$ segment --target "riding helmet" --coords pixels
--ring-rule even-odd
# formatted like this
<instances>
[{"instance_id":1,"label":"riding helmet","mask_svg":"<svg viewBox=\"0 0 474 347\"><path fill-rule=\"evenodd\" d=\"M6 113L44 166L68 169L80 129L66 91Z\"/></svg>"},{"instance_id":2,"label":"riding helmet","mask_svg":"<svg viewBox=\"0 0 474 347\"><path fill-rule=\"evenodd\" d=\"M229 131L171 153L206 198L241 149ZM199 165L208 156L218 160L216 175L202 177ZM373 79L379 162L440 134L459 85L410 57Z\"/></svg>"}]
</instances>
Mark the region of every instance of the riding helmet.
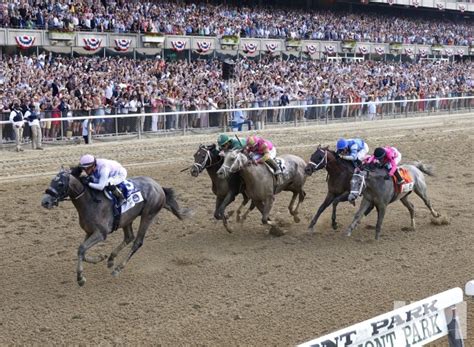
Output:
<instances>
[{"instance_id":1,"label":"riding helmet","mask_svg":"<svg viewBox=\"0 0 474 347\"><path fill-rule=\"evenodd\" d=\"M248 147L254 147L256 145L257 141L257 137L253 135L251 135L247 137L246 142Z\"/></svg>"},{"instance_id":2,"label":"riding helmet","mask_svg":"<svg viewBox=\"0 0 474 347\"><path fill-rule=\"evenodd\" d=\"M381 147L377 147L374 151L374 157L378 160L380 160L384 158L386 154L385 149Z\"/></svg>"},{"instance_id":3,"label":"riding helmet","mask_svg":"<svg viewBox=\"0 0 474 347\"><path fill-rule=\"evenodd\" d=\"M225 134L220 134L217 140L217 144L221 147L231 140L229 136Z\"/></svg>"},{"instance_id":4,"label":"riding helmet","mask_svg":"<svg viewBox=\"0 0 474 347\"><path fill-rule=\"evenodd\" d=\"M83 155L80 159L80 167L85 168L87 168L96 164L96 160L94 156L90 154L85 154L87 155Z\"/></svg>"},{"instance_id":5,"label":"riding helmet","mask_svg":"<svg viewBox=\"0 0 474 347\"><path fill-rule=\"evenodd\" d=\"M347 149L348 144L347 140L343 138L341 138L337 141L336 146L336 150L340 151L345 149L346 147Z\"/></svg>"}]
</instances>

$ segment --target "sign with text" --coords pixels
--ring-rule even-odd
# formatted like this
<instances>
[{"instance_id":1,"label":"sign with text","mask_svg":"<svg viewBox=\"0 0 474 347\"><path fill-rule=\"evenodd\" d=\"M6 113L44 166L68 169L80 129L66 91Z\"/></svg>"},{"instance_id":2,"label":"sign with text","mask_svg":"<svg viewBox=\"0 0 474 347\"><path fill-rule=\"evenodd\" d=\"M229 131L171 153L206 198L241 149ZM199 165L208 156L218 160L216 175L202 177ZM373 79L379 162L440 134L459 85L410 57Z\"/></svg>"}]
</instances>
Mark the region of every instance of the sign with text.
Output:
<instances>
[{"instance_id":1,"label":"sign with text","mask_svg":"<svg viewBox=\"0 0 474 347\"><path fill-rule=\"evenodd\" d=\"M448 324L452 317L447 317L445 310L463 301L463 291L459 288L455 288L397 309L322 337L299 345L299 347L373 347L377 346L392 347L418 347L440 338L448 334Z\"/></svg>"}]
</instances>

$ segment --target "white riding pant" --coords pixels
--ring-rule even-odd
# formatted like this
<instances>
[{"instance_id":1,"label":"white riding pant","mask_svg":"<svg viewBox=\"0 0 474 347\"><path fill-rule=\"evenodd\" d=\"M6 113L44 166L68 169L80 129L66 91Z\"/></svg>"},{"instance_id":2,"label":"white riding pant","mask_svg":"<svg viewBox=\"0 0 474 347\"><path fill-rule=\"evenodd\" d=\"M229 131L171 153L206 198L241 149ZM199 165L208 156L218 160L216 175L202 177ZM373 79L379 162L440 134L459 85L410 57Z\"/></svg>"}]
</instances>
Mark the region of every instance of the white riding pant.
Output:
<instances>
[{"instance_id":1,"label":"white riding pant","mask_svg":"<svg viewBox=\"0 0 474 347\"><path fill-rule=\"evenodd\" d=\"M121 183L126 180L127 174L127 172L125 168L122 168L116 172L108 178L107 183L107 185L117 185Z\"/></svg>"},{"instance_id":2,"label":"white riding pant","mask_svg":"<svg viewBox=\"0 0 474 347\"><path fill-rule=\"evenodd\" d=\"M365 142L364 144L364 148L359 151L357 155L357 159L362 162L367 156L368 151L369 153L369 148L367 144Z\"/></svg>"},{"instance_id":3,"label":"white riding pant","mask_svg":"<svg viewBox=\"0 0 474 347\"><path fill-rule=\"evenodd\" d=\"M271 159L275 159L277 155L276 149L275 145L269 152L270 156ZM260 154L256 154L254 158L256 159L254 160L258 160L262 158L262 155Z\"/></svg>"}]
</instances>

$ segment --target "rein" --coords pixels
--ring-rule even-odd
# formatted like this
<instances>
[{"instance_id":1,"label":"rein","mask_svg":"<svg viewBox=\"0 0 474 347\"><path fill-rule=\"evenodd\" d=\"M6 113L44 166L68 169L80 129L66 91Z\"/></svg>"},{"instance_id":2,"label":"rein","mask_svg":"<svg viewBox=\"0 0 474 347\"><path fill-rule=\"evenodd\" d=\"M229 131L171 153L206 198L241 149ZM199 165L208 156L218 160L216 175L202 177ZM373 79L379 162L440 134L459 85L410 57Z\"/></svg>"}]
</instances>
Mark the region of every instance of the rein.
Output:
<instances>
[{"instance_id":1,"label":"rein","mask_svg":"<svg viewBox=\"0 0 474 347\"><path fill-rule=\"evenodd\" d=\"M210 152L210 150L206 148L200 148L206 152L206 155L204 159L203 163L199 163L195 162L192 166L192 167L196 167L199 172L202 172L203 170L216 165L221 162L222 159L221 159L214 163L212 162L212 158ZM207 165L205 164L209 161L210 162L209 165Z\"/></svg>"},{"instance_id":2,"label":"rein","mask_svg":"<svg viewBox=\"0 0 474 347\"><path fill-rule=\"evenodd\" d=\"M327 158L328 154L327 150L325 150L325 154L323 158L317 164L312 161L307 162L313 167L313 171L318 170L320 165L324 163L325 166L327 163Z\"/></svg>"}]
</instances>

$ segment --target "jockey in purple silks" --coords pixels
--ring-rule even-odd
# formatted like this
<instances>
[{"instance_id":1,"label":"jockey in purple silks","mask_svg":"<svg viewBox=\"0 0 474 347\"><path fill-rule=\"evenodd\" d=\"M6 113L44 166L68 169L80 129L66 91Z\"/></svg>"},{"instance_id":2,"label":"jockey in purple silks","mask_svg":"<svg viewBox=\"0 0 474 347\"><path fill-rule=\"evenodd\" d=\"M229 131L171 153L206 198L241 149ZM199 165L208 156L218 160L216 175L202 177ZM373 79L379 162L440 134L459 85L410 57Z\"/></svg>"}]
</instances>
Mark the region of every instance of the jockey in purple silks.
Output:
<instances>
[{"instance_id":1,"label":"jockey in purple silks","mask_svg":"<svg viewBox=\"0 0 474 347\"><path fill-rule=\"evenodd\" d=\"M123 203L125 199L121 190L117 186L126 180L127 172L125 168L116 161L104 159L97 159L93 156L89 154L81 156L79 165L84 171L91 181L88 184L91 188L102 191L107 188L117 199L117 203L119 206Z\"/></svg>"}]
</instances>

